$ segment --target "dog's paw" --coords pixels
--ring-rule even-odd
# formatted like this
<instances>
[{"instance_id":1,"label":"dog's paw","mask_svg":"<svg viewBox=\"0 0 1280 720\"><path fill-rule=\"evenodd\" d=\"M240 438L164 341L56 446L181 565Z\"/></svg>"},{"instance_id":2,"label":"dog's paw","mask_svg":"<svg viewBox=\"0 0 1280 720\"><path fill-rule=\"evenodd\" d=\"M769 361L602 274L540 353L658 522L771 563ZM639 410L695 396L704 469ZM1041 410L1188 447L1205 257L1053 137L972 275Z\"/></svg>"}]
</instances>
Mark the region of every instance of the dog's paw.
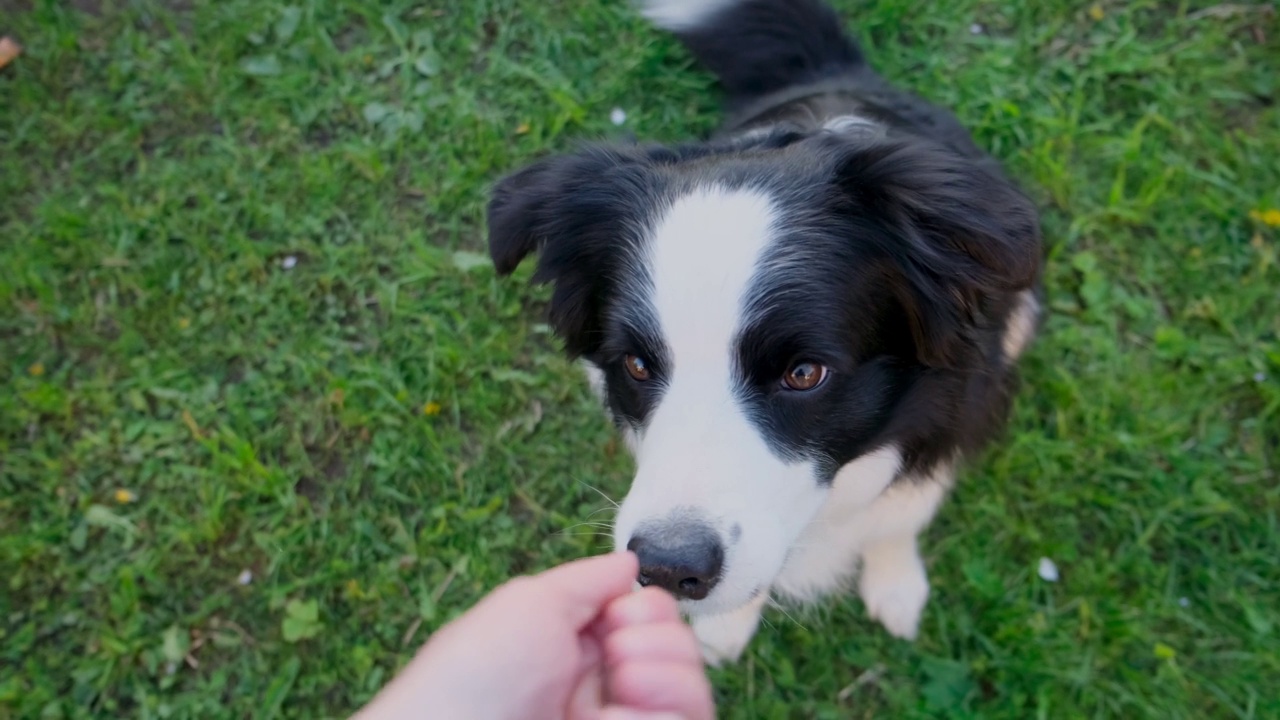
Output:
<instances>
[{"instance_id":1,"label":"dog's paw","mask_svg":"<svg viewBox=\"0 0 1280 720\"><path fill-rule=\"evenodd\" d=\"M930 589L923 563L913 549L910 553L893 552L878 556L873 552L864 557L864 563L859 580L859 592L870 617L880 622L892 636L908 640L916 639L923 609L928 599Z\"/></svg>"},{"instance_id":2,"label":"dog's paw","mask_svg":"<svg viewBox=\"0 0 1280 720\"><path fill-rule=\"evenodd\" d=\"M692 629L701 646L704 662L710 666L715 667L736 662L750 641L758 627L763 598L735 611L721 615L697 617L692 620Z\"/></svg>"}]
</instances>

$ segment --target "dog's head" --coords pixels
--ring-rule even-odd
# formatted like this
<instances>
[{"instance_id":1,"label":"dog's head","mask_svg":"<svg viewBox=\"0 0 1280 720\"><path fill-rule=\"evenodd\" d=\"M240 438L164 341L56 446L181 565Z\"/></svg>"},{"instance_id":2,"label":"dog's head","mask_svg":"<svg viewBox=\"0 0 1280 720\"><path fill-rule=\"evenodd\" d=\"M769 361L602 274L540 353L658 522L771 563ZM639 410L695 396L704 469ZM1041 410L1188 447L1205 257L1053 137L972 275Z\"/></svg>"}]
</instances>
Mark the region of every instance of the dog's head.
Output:
<instances>
[{"instance_id":1,"label":"dog's head","mask_svg":"<svg viewBox=\"0 0 1280 720\"><path fill-rule=\"evenodd\" d=\"M535 280L553 285L549 319L571 355L582 358L637 459L637 473L616 520L615 542L641 555L641 582L667 586L692 613L717 613L741 606L776 579L791 548L823 502L842 467L878 465L858 491L873 501L906 460L904 437L928 432L931 411L949 402L915 392L931 374L953 372L974 352L973 330L990 299L1027 288L1039 269L1039 232L1034 208L996 172L948 150L919 142L818 135L776 135L734 144L706 144L680 148L596 148L539 162L499 182L489 210L490 250L499 273L511 273L527 254L540 254Z\"/></svg>"}]
</instances>

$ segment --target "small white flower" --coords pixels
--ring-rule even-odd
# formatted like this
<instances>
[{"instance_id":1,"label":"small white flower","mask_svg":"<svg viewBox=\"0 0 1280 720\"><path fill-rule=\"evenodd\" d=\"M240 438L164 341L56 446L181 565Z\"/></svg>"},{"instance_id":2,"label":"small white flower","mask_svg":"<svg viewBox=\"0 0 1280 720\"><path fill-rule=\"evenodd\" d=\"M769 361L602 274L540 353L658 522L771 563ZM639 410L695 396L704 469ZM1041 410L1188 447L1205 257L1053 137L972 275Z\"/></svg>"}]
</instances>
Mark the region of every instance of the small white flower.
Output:
<instances>
[{"instance_id":1,"label":"small white flower","mask_svg":"<svg viewBox=\"0 0 1280 720\"><path fill-rule=\"evenodd\" d=\"M615 107L610 114L610 121L616 126L621 126L626 122L627 116L625 111L621 108Z\"/></svg>"},{"instance_id":2,"label":"small white flower","mask_svg":"<svg viewBox=\"0 0 1280 720\"><path fill-rule=\"evenodd\" d=\"M1055 563L1050 559L1046 557L1042 557L1039 561L1038 570L1038 574L1040 578L1048 582L1057 582L1059 579L1059 572Z\"/></svg>"},{"instance_id":3,"label":"small white flower","mask_svg":"<svg viewBox=\"0 0 1280 720\"><path fill-rule=\"evenodd\" d=\"M1186 596L1178 598L1178 605L1184 608L1189 607L1190 603L1189 599Z\"/></svg>"},{"instance_id":4,"label":"small white flower","mask_svg":"<svg viewBox=\"0 0 1280 720\"><path fill-rule=\"evenodd\" d=\"M979 35L983 34L985 29L983 25L975 22L969 26L969 30L972 35Z\"/></svg>"},{"instance_id":5,"label":"small white flower","mask_svg":"<svg viewBox=\"0 0 1280 720\"><path fill-rule=\"evenodd\" d=\"M253 578L253 573L248 569L244 569L238 576L237 581L239 585L246 586L252 582Z\"/></svg>"},{"instance_id":6,"label":"small white flower","mask_svg":"<svg viewBox=\"0 0 1280 720\"><path fill-rule=\"evenodd\" d=\"M292 255L286 255L280 262L281 267L285 270L289 270L295 267L298 261L296 256Z\"/></svg>"},{"instance_id":7,"label":"small white flower","mask_svg":"<svg viewBox=\"0 0 1280 720\"><path fill-rule=\"evenodd\" d=\"M1265 381L1266 377L1265 373L1260 371L1254 374L1253 378L1256 383L1261 383Z\"/></svg>"}]
</instances>

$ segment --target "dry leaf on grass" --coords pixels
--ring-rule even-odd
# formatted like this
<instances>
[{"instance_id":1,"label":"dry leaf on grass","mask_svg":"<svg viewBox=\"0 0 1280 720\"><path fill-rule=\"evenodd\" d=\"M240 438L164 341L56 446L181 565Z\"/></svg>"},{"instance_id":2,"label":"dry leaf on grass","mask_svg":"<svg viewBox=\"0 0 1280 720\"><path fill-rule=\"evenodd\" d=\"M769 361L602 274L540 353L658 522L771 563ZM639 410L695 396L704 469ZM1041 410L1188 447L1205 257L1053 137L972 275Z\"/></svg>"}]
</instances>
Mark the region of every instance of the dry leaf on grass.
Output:
<instances>
[{"instance_id":1,"label":"dry leaf on grass","mask_svg":"<svg viewBox=\"0 0 1280 720\"><path fill-rule=\"evenodd\" d=\"M22 48L13 40L7 36L0 38L0 70L21 54Z\"/></svg>"}]
</instances>

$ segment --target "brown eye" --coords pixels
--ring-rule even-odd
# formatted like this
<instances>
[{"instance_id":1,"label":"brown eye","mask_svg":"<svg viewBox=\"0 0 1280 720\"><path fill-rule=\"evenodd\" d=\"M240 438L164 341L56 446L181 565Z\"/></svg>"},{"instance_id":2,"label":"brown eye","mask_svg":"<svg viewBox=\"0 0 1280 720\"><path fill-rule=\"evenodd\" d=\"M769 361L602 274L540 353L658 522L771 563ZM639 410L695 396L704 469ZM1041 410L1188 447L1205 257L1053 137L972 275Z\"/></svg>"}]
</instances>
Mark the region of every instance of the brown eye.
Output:
<instances>
[{"instance_id":1,"label":"brown eye","mask_svg":"<svg viewBox=\"0 0 1280 720\"><path fill-rule=\"evenodd\" d=\"M624 359L624 365L629 375L634 379L641 382L649 380L652 375L645 360L637 355L626 355Z\"/></svg>"},{"instance_id":2,"label":"brown eye","mask_svg":"<svg viewBox=\"0 0 1280 720\"><path fill-rule=\"evenodd\" d=\"M797 391L807 391L816 388L826 379L828 372L826 367L817 363L805 361L795 363L788 368L782 379L784 386L789 389Z\"/></svg>"}]
</instances>

